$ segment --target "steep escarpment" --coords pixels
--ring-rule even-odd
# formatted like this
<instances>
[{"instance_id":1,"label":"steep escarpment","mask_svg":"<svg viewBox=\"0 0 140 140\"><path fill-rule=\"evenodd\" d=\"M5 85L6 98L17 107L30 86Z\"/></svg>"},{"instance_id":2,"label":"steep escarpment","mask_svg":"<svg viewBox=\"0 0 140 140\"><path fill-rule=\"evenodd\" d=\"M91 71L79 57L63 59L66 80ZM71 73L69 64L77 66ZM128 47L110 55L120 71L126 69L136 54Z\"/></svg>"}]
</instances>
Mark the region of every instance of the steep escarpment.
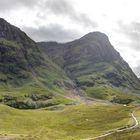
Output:
<instances>
[{"instance_id":1,"label":"steep escarpment","mask_svg":"<svg viewBox=\"0 0 140 140\"><path fill-rule=\"evenodd\" d=\"M28 106L32 106L31 108L38 108L38 106L43 106L47 105L46 101L53 98L55 93L65 93L65 90L69 89L73 87L73 82L68 78L63 70L50 60L47 56L43 55L38 46L38 45L23 32L18 28L12 25L3 19L0 19L0 88L1 86L0 95L0 101L11 106L22 108L28 108ZM54 104L49 102L48 104ZM36 103L38 100L38 104ZM28 105L27 104L28 101Z\"/></svg>"},{"instance_id":2,"label":"steep escarpment","mask_svg":"<svg viewBox=\"0 0 140 140\"><path fill-rule=\"evenodd\" d=\"M0 19L0 74L1 72L0 80L1 82L5 82L6 83L12 80L12 79L15 80L15 78L21 77L24 79L25 77L25 79L29 77L29 66L31 67L35 67L35 65L41 64L40 58L39 61L35 61L38 59L39 55L39 50L34 42L29 38L28 38L26 34L21 31L17 28L11 25L3 19ZM35 58L37 59L32 59ZM34 49L34 53L33 51ZM28 73L27 71L28 69Z\"/></svg>"},{"instance_id":3,"label":"steep escarpment","mask_svg":"<svg viewBox=\"0 0 140 140\"><path fill-rule=\"evenodd\" d=\"M79 87L85 91L90 94L97 92L95 88L99 88L101 93L102 92L109 89L107 88L116 89L120 89L125 91L132 90L139 90L140 82L129 66L123 59L120 55L113 47L110 42L108 38L105 34L98 32L94 32L88 34L77 40L68 43L62 44L61 44L54 42L43 42L39 43L39 44L41 48L49 57L54 62L61 66L66 72L67 74L77 85ZM108 95L108 90L107 92L103 92Z\"/></svg>"},{"instance_id":4,"label":"steep escarpment","mask_svg":"<svg viewBox=\"0 0 140 140\"><path fill-rule=\"evenodd\" d=\"M58 76L55 77L65 78L65 73L50 60L45 56L43 56L41 52L36 43L32 40L23 32L18 28L10 24L3 19L0 19L0 67L0 72L1 74L0 81L3 82L7 83L11 81L14 83L16 79L16 77L19 81L23 79L30 78L38 77L42 77L47 79L53 72ZM46 71L51 74L50 75L45 72ZM50 81L53 79L49 79Z\"/></svg>"}]
</instances>

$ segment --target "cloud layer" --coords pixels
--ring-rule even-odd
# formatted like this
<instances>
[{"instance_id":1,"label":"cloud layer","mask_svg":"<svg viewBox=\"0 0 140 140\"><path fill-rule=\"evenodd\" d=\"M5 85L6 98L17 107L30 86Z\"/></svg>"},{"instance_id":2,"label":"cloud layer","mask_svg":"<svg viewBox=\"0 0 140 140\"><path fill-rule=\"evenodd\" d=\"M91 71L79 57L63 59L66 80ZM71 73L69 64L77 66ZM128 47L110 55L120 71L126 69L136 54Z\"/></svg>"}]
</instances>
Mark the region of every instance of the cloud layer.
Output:
<instances>
[{"instance_id":1,"label":"cloud layer","mask_svg":"<svg viewBox=\"0 0 140 140\"><path fill-rule=\"evenodd\" d=\"M140 54L139 56L140 52L140 23L135 21L134 23L134 21L128 24L129 23L124 23L121 21L119 21L118 24L119 28L118 32L123 35L125 39L119 44L123 47L124 45L126 49L123 50L130 52L129 53L128 58L129 56L129 61L134 65L133 69L135 73L139 76L140 76Z\"/></svg>"},{"instance_id":2,"label":"cloud layer","mask_svg":"<svg viewBox=\"0 0 140 140\"><path fill-rule=\"evenodd\" d=\"M4 0L0 1L0 11L6 11L13 10L15 8L16 11L18 8L25 7L32 7L36 5L37 4L37 0L36 2L33 0Z\"/></svg>"},{"instance_id":3,"label":"cloud layer","mask_svg":"<svg viewBox=\"0 0 140 140\"><path fill-rule=\"evenodd\" d=\"M72 4L73 3L69 3L71 2L67 0L61 0L61 2L58 0L47 0L45 4L45 7L49 8L47 9L49 10L54 14L57 16L65 16L72 20L73 21L79 23L77 24L82 24L86 26L98 27L96 26L98 26L96 22L94 22L89 18L87 14L77 12L74 8Z\"/></svg>"},{"instance_id":4,"label":"cloud layer","mask_svg":"<svg viewBox=\"0 0 140 140\"><path fill-rule=\"evenodd\" d=\"M119 23L118 21L119 28L120 28L119 32L125 35L128 40L129 38L130 43L129 41L128 47L131 47L131 49L135 49L136 51L140 50L140 23L136 22L133 22L129 24L124 24L124 23L120 21Z\"/></svg>"},{"instance_id":5,"label":"cloud layer","mask_svg":"<svg viewBox=\"0 0 140 140\"><path fill-rule=\"evenodd\" d=\"M54 24L47 27L43 26L42 26L38 28L27 27L23 27L23 29L28 35L32 37L37 41L52 41L65 42L73 40L79 37L80 37L80 33L75 30L65 29L61 26L57 24Z\"/></svg>"},{"instance_id":6,"label":"cloud layer","mask_svg":"<svg viewBox=\"0 0 140 140\"><path fill-rule=\"evenodd\" d=\"M137 66L138 67L133 68L138 77L140 77L140 65ZM139 63L140 64L140 60Z\"/></svg>"}]
</instances>

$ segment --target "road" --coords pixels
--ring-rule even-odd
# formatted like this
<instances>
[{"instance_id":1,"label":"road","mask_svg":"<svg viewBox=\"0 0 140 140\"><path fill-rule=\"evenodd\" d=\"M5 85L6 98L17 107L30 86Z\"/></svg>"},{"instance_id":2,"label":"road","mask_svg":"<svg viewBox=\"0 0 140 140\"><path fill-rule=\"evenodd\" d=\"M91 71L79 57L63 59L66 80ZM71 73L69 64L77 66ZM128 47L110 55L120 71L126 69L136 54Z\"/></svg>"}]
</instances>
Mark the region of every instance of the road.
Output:
<instances>
[{"instance_id":1,"label":"road","mask_svg":"<svg viewBox=\"0 0 140 140\"><path fill-rule=\"evenodd\" d=\"M137 119L134 114L134 113L135 112L131 113L131 115L134 121L135 121L135 125L132 126L121 130L117 130L117 132L121 132L127 130L129 130L135 128L139 125L139 123Z\"/></svg>"}]
</instances>

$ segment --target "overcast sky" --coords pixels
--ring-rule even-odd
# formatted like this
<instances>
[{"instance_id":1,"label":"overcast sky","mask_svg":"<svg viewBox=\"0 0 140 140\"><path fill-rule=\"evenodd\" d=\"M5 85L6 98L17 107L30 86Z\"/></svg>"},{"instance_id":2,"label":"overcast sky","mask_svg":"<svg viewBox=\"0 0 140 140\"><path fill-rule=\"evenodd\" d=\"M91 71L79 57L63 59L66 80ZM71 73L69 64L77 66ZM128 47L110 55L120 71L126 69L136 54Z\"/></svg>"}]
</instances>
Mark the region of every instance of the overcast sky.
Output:
<instances>
[{"instance_id":1,"label":"overcast sky","mask_svg":"<svg viewBox=\"0 0 140 140\"><path fill-rule=\"evenodd\" d=\"M126 60L138 76L140 76L140 0L2 0L0 3L0 17L5 18L9 22L19 27L27 33L30 37L36 41L54 41L65 42L73 40L78 38L89 32L100 31L106 33L109 37L111 42L116 49L120 52L122 57Z\"/></svg>"}]
</instances>

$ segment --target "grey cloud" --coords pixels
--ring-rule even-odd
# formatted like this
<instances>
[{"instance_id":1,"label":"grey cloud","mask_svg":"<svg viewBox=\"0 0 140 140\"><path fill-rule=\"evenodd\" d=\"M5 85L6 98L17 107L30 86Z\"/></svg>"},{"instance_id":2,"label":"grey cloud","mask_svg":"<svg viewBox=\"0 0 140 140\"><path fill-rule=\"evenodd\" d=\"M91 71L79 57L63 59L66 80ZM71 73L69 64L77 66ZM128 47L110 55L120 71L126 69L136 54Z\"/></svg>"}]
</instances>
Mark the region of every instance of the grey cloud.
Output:
<instances>
[{"instance_id":1,"label":"grey cloud","mask_svg":"<svg viewBox=\"0 0 140 140\"><path fill-rule=\"evenodd\" d=\"M133 68L134 72L136 73L139 78L140 78L140 57L136 62L137 66Z\"/></svg>"},{"instance_id":2,"label":"grey cloud","mask_svg":"<svg viewBox=\"0 0 140 140\"><path fill-rule=\"evenodd\" d=\"M92 21L86 14L77 12L74 8L72 4L69 0L60 0L62 1L56 0L46 0L46 2L44 6L54 14L58 16L58 15L61 16L66 17L77 23L82 24L85 26L97 27L98 26L96 22Z\"/></svg>"},{"instance_id":3,"label":"grey cloud","mask_svg":"<svg viewBox=\"0 0 140 140\"><path fill-rule=\"evenodd\" d=\"M132 50L133 49L140 51L140 23L136 22L132 22L131 24L125 24L121 21L118 22L119 28L120 29L119 32L125 35L130 41L131 42L127 43L129 48L130 46Z\"/></svg>"},{"instance_id":4,"label":"grey cloud","mask_svg":"<svg viewBox=\"0 0 140 140\"><path fill-rule=\"evenodd\" d=\"M0 0L0 12L3 12L11 10L15 10L15 11L20 8L28 8L32 10L33 10L32 8L36 7L35 11L38 12L37 17L38 20L42 18L44 19L44 18L49 16L48 14L52 13L53 14L56 16L62 16L64 20L67 18L71 20L74 23L88 27L92 27L94 28L98 26L96 22L90 19L87 14L81 13L77 11L76 10L73 5L71 1L72 0Z\"/></svg>"},{"instance_id":5,"label":"grey cloud","mask_svg":"<svg viewBox=\"0 0 140 140\"><path fill-rule=\"evenodd\" d=\"M140 76L140 65L136 66L138 67L133 68L134 72L136 73L139 78Z\"/></svg>"},{"instance_id":6,"label":"grey cloud","mask_svg":"<svg viewBox=\"0 0 140 140\"><path fill-rule=\"evenodd\" d=\"M31 0L1 0L0 3L0 11L15 10L21 7L27 7L25 8L30 7L31 7L35 6L38 2L39 1Z\"/></svg>"},{"instance_id":7,"label":"grey cloud","mask_svg":"<svg viewBox=\"0 0 140 140\"><path fill-rule=\"evenodd\" d=\"M22 29L32 38L37 41L52 41L65 42L70 41L76 38L79 38L80 37L80 33L74 30L65 29L61 26L56 24L55 26L54 24L47 27L43 26L42 26L37 29L30 27L32 28L28 27L23 27Z\"/></svg>"},{"instance_id":8,"label":"grey cloud","mask_svg":"<svg viewBox=\"0 0 140 140\"><path fill-rule=\"evenodd\" d=\"M50 8L50 11L51 9L53 13L58 14L67 14L72 13L74 9L73 8L72 4L69 2L65 0L61 0L61 2L58 0L47 0L46 3L45 7Z\"/></svg>"}]
</instances>

